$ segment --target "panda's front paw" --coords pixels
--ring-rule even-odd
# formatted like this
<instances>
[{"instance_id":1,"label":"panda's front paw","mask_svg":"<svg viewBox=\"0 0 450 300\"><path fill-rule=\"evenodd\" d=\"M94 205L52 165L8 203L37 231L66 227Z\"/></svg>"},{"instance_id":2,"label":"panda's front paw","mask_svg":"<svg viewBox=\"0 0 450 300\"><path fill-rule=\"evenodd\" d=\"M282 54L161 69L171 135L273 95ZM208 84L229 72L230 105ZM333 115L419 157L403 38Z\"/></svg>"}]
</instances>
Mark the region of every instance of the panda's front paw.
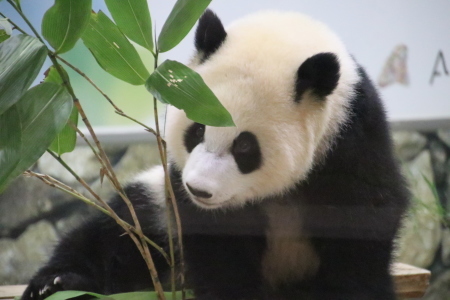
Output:
<instances>
[{"instance_id":1,"label":"panda's front paw","mask_svg":"<svg viewBox=\"0 0 450 300\"><path fill-rule=\"evenodd\" d=\"M49 296L57 292L57 291L61 291L65 289L63 289L61 276L49 275L45 276L38 276L32 279L22 296L22 300L39 300L44 299Z\"/></svg>"},{"instance_id":2,"label":"panda's front paw","mask_svg":"<svg viewBox=\"0 0 450 300\"><path fill-rule=\"evenodd\" d=\"M92 282L88 279L77 274L71 273L62 274L40 275L35 276L30 282L27 288L24 292L22 296L21 300L42 300L59 291L70 290L92 291Z\"/></svg>"}]
</instances>

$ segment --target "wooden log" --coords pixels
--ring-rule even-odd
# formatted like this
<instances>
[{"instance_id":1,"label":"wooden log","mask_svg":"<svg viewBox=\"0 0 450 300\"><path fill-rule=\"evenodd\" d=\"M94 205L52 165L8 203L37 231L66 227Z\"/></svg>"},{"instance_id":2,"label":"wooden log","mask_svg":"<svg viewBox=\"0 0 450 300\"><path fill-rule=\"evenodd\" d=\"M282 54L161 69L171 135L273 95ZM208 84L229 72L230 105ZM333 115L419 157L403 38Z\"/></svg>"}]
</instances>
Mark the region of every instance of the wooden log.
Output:
<instances>
[{"instance_id":1,"label":"wooden log","mask_svg":"<svg viewBox=\"0 0 450 300\"><path fill-rule=\"evenodd\" d=\"M427 270L401 263L395 263L392 268L392 273L394 280L397 295L401 298L419 298L424 295L428 286L431 273ZM27 285L11 285L9 286L0 286L0 299L6 299L11 300L17 296L21 296Z\"/></svg>"},{"instance_id":2,"label":"wooden log","mask_svg":"<svg viewBox=\"0 0 450 300\"><path fill-rule=\"evenodd\" d=\"M393 267L391 272L393 276L396 289L396 294L401 298L418 298L422 297L425 293L429 285L429 281L431 274L428 270L401 263L395 263Z\"/></svg>"},{"instance_id":3,"label":"wooden log","mask_svg":"<svg viewBox=\"0 0 450 300\"><path fill-rule=\"evenodd\" d=\"M27 286L25 285L10 285L6 286L0 286L0 299L14 299L14 297L19 296L21 296L23 292Z\"/></svg>"}]
</instances>

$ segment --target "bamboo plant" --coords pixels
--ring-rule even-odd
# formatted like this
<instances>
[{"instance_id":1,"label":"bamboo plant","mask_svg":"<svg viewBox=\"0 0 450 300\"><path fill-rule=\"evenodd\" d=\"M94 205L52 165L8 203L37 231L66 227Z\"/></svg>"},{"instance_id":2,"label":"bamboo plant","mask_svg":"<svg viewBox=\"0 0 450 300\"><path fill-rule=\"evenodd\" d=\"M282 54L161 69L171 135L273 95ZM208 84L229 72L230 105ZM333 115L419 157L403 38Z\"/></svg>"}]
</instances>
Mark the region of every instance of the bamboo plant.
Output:
<instances>
[{"instance_id":1,"label":"bamboo plant","mask_svg":"<svg viewBox=\"0 0 450 300\"><path fill-rule=\"evenodd\" d=\"M179 269L184 273L182 230L176 203L168 172L166 146L158 117L157 101L183 109L188 117L196 122L212 126L234 126L230 115L196 72L179 62L168 60L160 64L158 55L175 47L187 34L212 0L177 0L159 35L155 36L149 8L146 0L104 0L112 19L102 11L92 12L92 0L56 0L42 17L42 26L40 32L32 25L21 7L27 5L18 0L5 0L0 5L11 5L29 27L23 29L0 11L0 125L0 194L20 174L37 177L46 184L68 193L112 217L133 240L143 257L150 273L155 291L109 295L106 299L186 299L183 274L180 281L181 291L176 291L174 241L179 250ZM65 68L70 68L82 76L100 92L117 114L133 121L155 136L165 174L168 213L176 224L167 224L170 246L170 254L143 235L140 224L132 205L124 191L104 150L76 94ZM71 50L80 39L94 57L100 67L108 73L132 85L145 85L154 109L155 129L141 122L121 110L83 71L64 59L60 55ZM130 225L118 217L105 200L100 197L60 156L75 149L77 136L91 148L101 166L100 175L110 181L116 191L129 207L134 223ZM28 170L47 150L90 193L89 197L46 174L39 174ZM163 254L172 270L171 291L163 291L148 247L154 247ZM67 299L86 294L101 299L107 296L80 291L65 291L49 296L49 300ZM152 54L153 62L143 61L132 42L141 46ZM81 119L89 133L88 137L77 127ZM31 87L37 77L45 74L43 82ZM46 71L42 67L47 58L53 65Z\"/></svg>"}]
</instances>

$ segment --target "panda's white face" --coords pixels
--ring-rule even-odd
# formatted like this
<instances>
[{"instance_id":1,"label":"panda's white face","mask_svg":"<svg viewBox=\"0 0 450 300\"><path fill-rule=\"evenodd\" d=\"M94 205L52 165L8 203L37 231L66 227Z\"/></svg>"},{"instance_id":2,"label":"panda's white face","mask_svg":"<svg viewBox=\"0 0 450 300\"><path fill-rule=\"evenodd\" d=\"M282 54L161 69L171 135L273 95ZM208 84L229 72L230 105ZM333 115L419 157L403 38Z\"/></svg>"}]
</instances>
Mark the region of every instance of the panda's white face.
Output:
<instances>
[{"instance_id":1,"label":"panda's white face","mask_svg":"<svg viewBox=\"0 0 450 300\"><path fill-rule=\"evenodd\" d=\"M206 54L201 49L190 66L198 72L232 116L237 127L225 128L204 126L187 119L185 113L173 107L168 108L166 138L171 159L181 171L183 184L195 204L207 209L241 206L250 201L257 201L265 197L280 195L305 178L315 163L323 158L334 136L345 121L348 104L351 99L353 87L357 80L356 66L337 37L322 24L302 15L291 13L266 12L251 16L232 25L226 32L226 37L206 60L201 56ZM323 92L331 79L309 78L311 66L316 66L309 59L319 53L327 53L337 68L337 80L327 92ZM318 79L317 87L304 84Z\"/></svg>"}]
</instances>

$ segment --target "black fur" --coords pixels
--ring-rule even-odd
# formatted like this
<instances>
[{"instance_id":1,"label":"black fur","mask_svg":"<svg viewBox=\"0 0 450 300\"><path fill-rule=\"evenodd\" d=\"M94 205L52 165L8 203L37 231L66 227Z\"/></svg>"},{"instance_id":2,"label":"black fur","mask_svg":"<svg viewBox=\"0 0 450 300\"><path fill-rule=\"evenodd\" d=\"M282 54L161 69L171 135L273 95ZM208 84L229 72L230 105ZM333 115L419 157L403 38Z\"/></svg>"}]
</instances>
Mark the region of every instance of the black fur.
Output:
<instances>
[{"instance_id":1,"label":"black fur","mask_svg":"<svg viewBox=\"0 0 450 300\"><path fill-rule=\"evenodd\" d=\"M297 76L295 85L296 89L296 94L295 101L299 102L306 91L310 90L314 94L320 99L323 99L330 94L336 88L340 75L340 67L337 56L332 53L319 53L305 60L299 68L297 72Z\"/></svg>"},{"instance_id":2,"label":"black fur","mask_svg":"<svg viewBox=\"0 0 450 300\"><path fill-rule=\"evenodd\" d=\"M215 13L208 9L207 9L201 17L199 21L195 36L195 46L198 52L202 55L201 60L202 62L208 59L213 53L217 51L225 40L227 35L222 23Z\"/></svg>"},{"instance_id":3,"label":"black fur","mask_svg":"<svg viewBox=\"0 0 450 300\"><path fill-rule=\"evenodd\" d=\"M243 132L234 140L231 152L233 155L239 169L243 174L247 174L252 172L256 170L261 166L262 162L262 155L257 138L255 135L250 132L246 131Z\"/></svg>"},{"instance_id":4,"label":"black fur","mask_svg":"<svg viewBox=\"0 0 450 300\"><path fill-rule=\"evenodd\" d=\"M184 135L184 144L186 148L189 153L200 143L204 142L205 125L197 123L194 123L187 129Z\"/></svg>"}]
</instances>

